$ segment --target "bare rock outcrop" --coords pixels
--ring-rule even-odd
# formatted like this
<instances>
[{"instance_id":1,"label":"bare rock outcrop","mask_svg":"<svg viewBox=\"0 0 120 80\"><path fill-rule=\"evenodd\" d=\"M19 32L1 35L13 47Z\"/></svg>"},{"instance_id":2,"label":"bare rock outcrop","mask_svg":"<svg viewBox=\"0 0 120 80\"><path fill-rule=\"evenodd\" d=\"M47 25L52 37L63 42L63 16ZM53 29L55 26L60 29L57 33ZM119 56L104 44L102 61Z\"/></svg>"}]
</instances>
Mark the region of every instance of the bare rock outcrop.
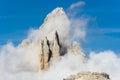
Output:
<instances>
[{"instance_id":1,"label":"bare rock outcrop","mask_svg":"<svg viewBox=\"0 0 120 80\"><path fill-rule=\"evenodd\" d=\"M46 69L44 70L48 69L49 65L49 52L50 54L49 49L47 37L45 37L44 40L43 39L40 43L38 57L38 71L40 71L44 69Z\"/></svg>"},{"instance_id":2,"label":"bare rock outcrop","mask_svg":"<svg viewBox=\"0 0 120 80\"><path fill-rule=\"evenodd\" d=\"M43 41L42 39L40 42L38 57L38 71L44 70L48 69L49 65L49 62L52 57L52 60L56 59L54 60L60 60L60 49L59 36L57 32L57 30L54 35L54 36L53 40L50 45L50 42L47 38L46 36Z\"/></svg>"},{"instance_id":3,"label":"bare rock outcrop","mask_svg":"<svg viewBox=\"0 0 120 80\"><path fill-rule=\"evenodd\" d=\"M57 31L54 32L53 40L51 40L51 41L46 38L48 37L46 37L42 40L40 42L39 47L39 51L38 56L39 54L38 61L38 71L45 70L49 68L50 63L53 63L54 65L54 62L59 61L61 60L61 56L65 56L62 54L66 54L68 52L66 52L68 48L69 47L63 47L66 45L64 44L61 42L60 43L59 35ZM78 56L76 55L80 55L81 57L81 61L82 59L85 64L87 61L86 55L84 54L80 47L79 43L75 42L74 41L73 45L70 46L73 46L69 49L74 55Z\"/></svg>"},{"instance_id":4,"label":"bare rock outcrop","mask_svg":"<svg viewBox=\"0 0 120 80\"><path fill-rule=\"evenodd\" d=\"M40 42L39 50L38 53L39 51L38 56L38 71L40 71L44 69L44 68L43 64L44 66L43 59L43 41Z\"/></svg>"},{"instance_id":5,"label":"bare rock outcrop","mask_svg":"<svg viewBox=\"0 0 120 80\"><path fill-rule=\"evenodd\" d=\"M40 33L41 38L38 38L41 40L40 43L38 42L39 47L39 51L38 56L39 54L38 61L38 71L45 70L49 68L49 65L57 61L60 61L65 54L68 53L69 48L71 52L75 55L79 54L80 56L81 54L81 58L85 59L82 61L86 62L86 57L84 53L82 51L78 43L73 43L73 45L71 45L69 38L69 29L70 25L69 20L66 15L63 9L61 8L57 8L54 10L49 14L47 16L43 24L40 28L41 35ZM37 41L39 41L38 39Z\"/></svg>"},{"instance_id":6,"label":"bare rock outcrop","mask_svg":"<svg viewBox=\"0 0 120 80\"><path fill-rule=\"evenodd\" d=\"M62 80L110 80L109 75L105 73L91 72L85 72L81 73L78 73L74 75L72 75Z\"/></svg>"},{"instance_id":7,"label":"bare rock outcrop","mask_svg":"<svg viewBox=\"0 0 120 80\"><path fill-rule=\"evenodd\" d=\"M56 30L53 41L52 54L53 59L58 59L59 61L60 57L60 47L59 36Z\"/></svg>"},{"instance_id":8,"label":"bare rock outcrop","mask_svg":"<svg viewBox=\"0 0 120 80\"><path fill-rule=\"evenodd\" d=\"M49 49L47 37L45 37L43 47L44 59L44 69L48 69L49 64L48 60L49 62L49 52L50 54Z\"/></svg>"}]
</instances>

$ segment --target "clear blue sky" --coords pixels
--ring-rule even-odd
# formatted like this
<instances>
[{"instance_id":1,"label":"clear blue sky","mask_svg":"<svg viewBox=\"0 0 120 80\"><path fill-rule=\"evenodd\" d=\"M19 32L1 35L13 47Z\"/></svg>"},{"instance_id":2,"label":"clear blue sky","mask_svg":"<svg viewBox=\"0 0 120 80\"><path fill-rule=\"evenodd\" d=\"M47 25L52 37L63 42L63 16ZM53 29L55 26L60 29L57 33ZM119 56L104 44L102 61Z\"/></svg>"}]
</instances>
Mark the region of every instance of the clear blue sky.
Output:
<instances>
[{"instance_id":1,"label":"clear blue sky","mask_svg":"<svg viewBox=\"0 0 120 80\"><path fill-rule=\"evenodd\" d=\"M31 28L37 28L42 24L44 19L47 14L55 8L59 6L64 8L65 10L73 3L80 1L81 0L0 0L0 45L6 44L6 42L11 41L15 44L17 44L21 42L27 35L27 31ZM87 51L94 50L98 51L101 50L109 50L109 49L117 52L120 53L120 1L118 0L83 0L86 4L83 9L84 9L83 13L86 14L90 15L92 17L96 17L96 22L92 22L89 25L87 33L87 42L86 42L82 44L83 48Z\"/></svg>"}]
</instances>

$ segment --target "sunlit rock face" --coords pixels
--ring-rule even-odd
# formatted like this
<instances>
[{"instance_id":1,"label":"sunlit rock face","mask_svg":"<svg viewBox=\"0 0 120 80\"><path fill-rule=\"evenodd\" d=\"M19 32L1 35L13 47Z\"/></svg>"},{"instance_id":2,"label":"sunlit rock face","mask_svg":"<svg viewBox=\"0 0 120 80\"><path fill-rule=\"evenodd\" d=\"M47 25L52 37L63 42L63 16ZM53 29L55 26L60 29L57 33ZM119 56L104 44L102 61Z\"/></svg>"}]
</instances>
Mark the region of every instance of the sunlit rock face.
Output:
<instances>
[{"instance_id":1,"label":"sunlit rock face","mask_svg":"<svg viewBox=\"0 0 120 80\"><path fill-rule=\"evenodd\" d=\"M44 69L46 69L44 70L48 69L49 65L49 62L52 57L53 61L55 59L56 60L60 60L60 50L59 39L59 35L57 33L57 31L56 31L53 38L53 42L52 40L51 44L47 38L46 36L42 41L41 39L39 48L38 59L38 71L40 71Z\"/></svg>"},{"instance_id":2,"label":"sunlit rock face","mask_svg":"<svg viewBox=\"0 0 120 80\"><path fill-rule=\"evenodd\" d=\"M56 59L60 59L60 47L59 36L57 32L57 30L54 35L53 43L52 50L52 55L53 59L58 58Z\"/></svg>"},{"instance_id":3,"label":"sunlit rock face","mask_svg":"<svg viewBox=\"0 0 120 80\"><path fill-rule=\"evenodd\" d=\"M38 63L39 67L38 65L38 71L40 71L44 69L48 69L49 64L48 60L49 62L49 55L50 51L49 53L49 47L47 38L45 36L44 40L41 40L40 43L39 49L38 53L39 51L38 56Z\"/></svg>"},{"instance_id":4,"label":"sunlit rock face","mask_svg":"<svg viewBox=\"0 0 120 80\"><path fill-rule=\"evenodd\" d=\"M68 77L62 80L110 80L109 75L105 73L91 72L82 72L84 73L79 73L72 75L71 75Z\"/></svg>"}]
</instances>

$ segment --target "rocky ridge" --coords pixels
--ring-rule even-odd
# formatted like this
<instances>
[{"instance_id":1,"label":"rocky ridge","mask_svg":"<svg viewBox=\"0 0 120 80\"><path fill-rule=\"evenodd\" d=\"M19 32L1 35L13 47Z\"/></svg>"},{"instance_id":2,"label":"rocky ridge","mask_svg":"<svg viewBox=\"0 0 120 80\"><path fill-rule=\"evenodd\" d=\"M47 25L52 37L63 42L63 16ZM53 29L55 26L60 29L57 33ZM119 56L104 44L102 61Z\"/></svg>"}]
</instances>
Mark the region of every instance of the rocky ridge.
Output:
<instances>
[{"instance_id":1,"label":"rocky ridge","mask_svg":"<svg viewBox=\"0 0 120 80\"><path fill-rule=\"evenodd\" d=\"M70 76L62 80L110 80L109 75L105 73L91 72L81 72L83 73L78 73L74 75L70 75Z\"/></svg>"}]
</instances>

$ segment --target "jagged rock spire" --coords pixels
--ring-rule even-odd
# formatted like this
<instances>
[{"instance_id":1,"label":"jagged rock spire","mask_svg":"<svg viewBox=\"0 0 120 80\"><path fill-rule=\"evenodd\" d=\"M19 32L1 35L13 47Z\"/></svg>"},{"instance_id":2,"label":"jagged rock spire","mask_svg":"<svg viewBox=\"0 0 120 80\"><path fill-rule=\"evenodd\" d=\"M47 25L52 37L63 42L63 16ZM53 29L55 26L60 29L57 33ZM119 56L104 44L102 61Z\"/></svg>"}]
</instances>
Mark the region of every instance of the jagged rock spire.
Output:
<instances>
[{"instance_id":1,"label":"jagged rock spire","mask_svg":"<svg viewBox=\"0 0 120 80\"><path fill-rule=\"evenodd\" d=\"M47 17L46 17L44 22L40 28L40 37L42 38L36 38L41 40L39 48L39 62L38 60L39 64L38 62L39 66L38 66L39 71L43 69L47 69L49 66L50 62L54 63L53 62L55 61L56 63L56 59L58 62L61 58L61 56L65 55L68 51L68 50L70 47L71 46L69 42L68 44L69 40L69 34L70 24L69 20L66 15L63 9L61 8L56 8L56 9L52 11L52 12L47 15ZM70 49L73 49L69 51L71 51L75 54L79 53L83 56L81 57L84 57L84 53L83 55L82 53L79 49L79 46L77 45L72 45L74 46ZM38 39L37 41L39 41Z\"/></svg>"},{"instance_id":2,"label":"jagged rock spire","mask_svg":"<svg viewBox=\"0 0 120 80\"><path fill-rule=\"evenodd\" d=\"M60 47L59 36L57 31L55 31L53 39L52 43L51 41L52 45L51 43L52 48L51 49L49 43L48 45L49 41L46 36L43 40L40 41L39 51L38 56L39 56L38 59L38 71L40 71L44 69L48 69L49 65L49 61L51 57L52 54L52 60L60 60Z\"/></svg>"},{"instance_id":3,"label":"jagged rock spire","mask_svg":"<svg viewBox=\"0 0 120 80\"><path fill-rule=\"evenodd\" d=\"M55 32L53 42L52 53L53 59L58 58L56 59L60 59L60 49L59 36L56 30Z\"/></svg>"},{"instance_id":4,"label":"jagged rock spire","mask_svg":"<svg viewBox=\"0 0 120 80\"><path fill-rule=\"evenodd\" d=\"M48 69L49 63L48 64L49 56L49 47L47 43L48 42L47 37L45 37L44 42L43 46L44 44L43 48L44 56L44 69Z\"/></svg>"},{"instance_id":5,"label":"jagged rock spire","mask_svg":"<svg viewBox=\"0 0 120 80\"><path fill-rule=\"evenodd\" d=\"M38 55L39 53L38 58L38 71L40 71L44 69L48 69L49 64L48 60L49 62L49 47L47 43L48 41L46 36L43 41L42 39L40 42L39 51Z\"/></svg>"},{"instance_id":6,"label":"jagged rock spire","mask_svg":"<svg viewBox=\"0 0 120 80\"><path fill-rule=\"evenodd\" d=\"M41 39L39 49L38 53L39 51L38 56L38 71L39 71L43 70L44 66L44 61L43 57L44 59L43 55L44 57L43 52L43 41Z\"/></svg>"}]
</instances>

